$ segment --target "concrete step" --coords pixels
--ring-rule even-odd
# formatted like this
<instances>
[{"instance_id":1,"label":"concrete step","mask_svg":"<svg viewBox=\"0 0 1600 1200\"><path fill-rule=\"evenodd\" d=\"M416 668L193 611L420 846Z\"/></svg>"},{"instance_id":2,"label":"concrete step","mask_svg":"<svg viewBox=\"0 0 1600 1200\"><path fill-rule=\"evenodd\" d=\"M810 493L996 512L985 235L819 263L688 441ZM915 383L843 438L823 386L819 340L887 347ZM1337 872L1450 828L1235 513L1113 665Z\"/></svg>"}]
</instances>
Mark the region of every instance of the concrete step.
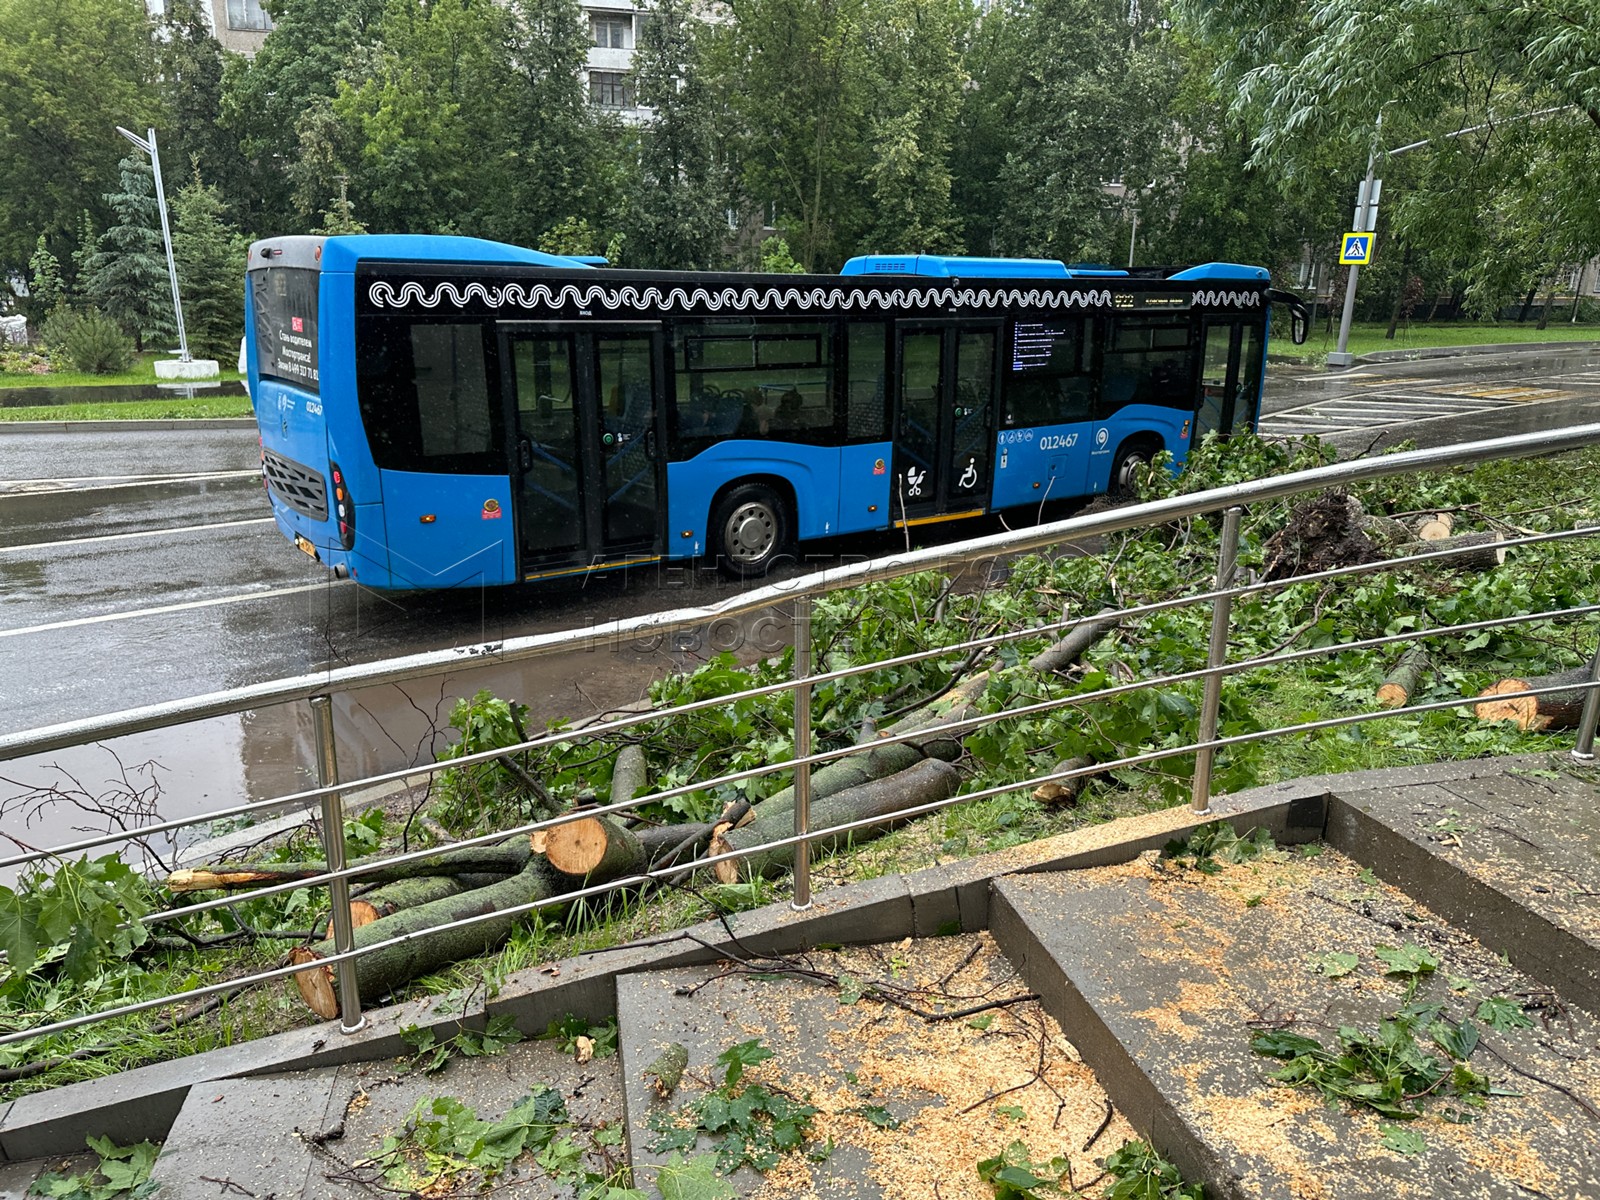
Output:
<instances>
[{"instance_id":1,"label":"concrete step","mask_svg":"<svg viewBox=\"0 0 1600 1200\"><path fill-rule=\"evenodd\" d=\"M758 1038L775 1056L749 1069L746 1078L818 1107L804 1154L788 1155L765 1179L745 1165L730 1177L739 1195L841 1197L986 1195L975 1166L1020 1139L1038 1161L1065 1155L1079 1183L1100 1174L1095 1163L1133 1135L1057 1024L1033 1001L991 1007L971 1017L936 1022L870 998L847 1004L851 991L878 981L927 1011L954 1012L1026 995L1027 989L987 934L953 936L797 955L786 964L809 978L775 974L781 964L768 960L742 970L729 963L618 978L619 1033L631 1153L639 1186L650 1186L670 1152L654 1148L659 1125L724 1082L725 1069L716 1058L734 1045ZM688 1067L678 1091L663 1101L641 1073L673 1041L688 1049ZM687 1157L712 1153L718 1140L703 1133ZM848 976L845 993L833 983Z\"/></svg>"},{"instance_id":2,"label":"concrete step","mask_svg":"<svg viewBox=\"0 0 1600 1200\"><path fill-rule=\"evenodd\" d=\"M1210 875L1147 856L1122 866L998 879L990 911L995 939L1073 1036L1120 1110L1214 1197L1391 1199L1396 1196L1487 1198L1600 1196L1600 1023L1419 902L1330 848L1284 851ZM1475 1022L1483 1037L1470 1066L1519 1096L1491 1096L1479 1107L1440 1095L1423 1100L1424 1116L1403 1125L1427 1144L1419 1154L1384 1148L1386 1132L1402 1124L1267 1078L1282 1062L1255 1054L1249 1042L1258 1030L1289 1029L1331 1045L1341 1025L1371 1033L1409 1001L1437 1003L1450 1021L1470 1016L1487 996L1514 999L1533 1026L1504 1033ZM1441 961L1410 996L1406 981L1385 975L1376 949L1420 945ZM1356 968L1337 978L1316 969L1333 952L1356 956Z\"/></svg>"},{"instance_id":3,"label":"concrete step","mask_svg":"<svg viewBox=\"0 0 1600 1200\"><path fill-rule=\"evenodd\" d=\"M1600 809L1593 781L1564 762L1559 770L1533 764L1468 779L1396 785L1349 791L1331 806L1326 834L1329 842L1371 867L1377 874L1425 899L1434 911L1509 957L1513 963L1594 1014L1600 1014L1600 845Z\"/></svg>"},{"instance_id":4,"label":"concrete step","mask_svg":"<svg viewBox=\"0 0 1600 1200\"><path fill-rule=\"evenodd\" d=\"M563 1095L573 1126L571 1136L585 1150L584 1165L603 1174L620 1165L621 1148L593 1135L604 1127L621 1134L620 1072L616 1055L579 1064L551 1040L513 1044L494 1056L455 1059L433 1076L394 1060L209 1083L191 1090L152 1173L160 1200L210 1200L241 1187L255 1195L314 1200L369 1196L415 1185L384 1180L382 1153L385 1136L402 1134L415 1107L439 1097L453 1097L472 1108L480 1119L493 1120L542 1084ZM497 1196L539 1198L570 1195L574 1189L559 1187L535 1164L523 1159L494 1181Z\"/></svg>"}]
</instances>

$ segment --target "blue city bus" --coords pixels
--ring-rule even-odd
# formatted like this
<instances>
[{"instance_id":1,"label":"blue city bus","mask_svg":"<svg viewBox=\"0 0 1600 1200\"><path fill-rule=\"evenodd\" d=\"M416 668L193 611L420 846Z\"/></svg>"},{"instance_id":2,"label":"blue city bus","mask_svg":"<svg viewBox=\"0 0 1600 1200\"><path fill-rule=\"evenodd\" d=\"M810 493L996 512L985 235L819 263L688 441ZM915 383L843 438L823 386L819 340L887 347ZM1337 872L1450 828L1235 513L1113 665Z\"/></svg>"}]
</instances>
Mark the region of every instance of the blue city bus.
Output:
<instances>
[{"instance_id":1,"label":"blue city bus","mask_svg":"<svg viewBox=\"0 0 1600 1200\"><path fill-rule=\"evenodd\" d=\"M301 550L337 575L382 590L501 585L647 562L705 556L733 576L758 576L800 542L926 524L1127 489L1137 469L1164 448L1180 464L1198 437L1254 429L1259 409L1271 301L1289 302L1302 341L1306 314L1297 299L1271 291L1266 269L1217 263L1175 271L1070 268L1057 261L885 255L852 258L838 276L635 272L471 238L400 235L273 238L251 245L246 286L248 384L259 426L264 483L278 527Z\"/></svg>"}]
</instances>

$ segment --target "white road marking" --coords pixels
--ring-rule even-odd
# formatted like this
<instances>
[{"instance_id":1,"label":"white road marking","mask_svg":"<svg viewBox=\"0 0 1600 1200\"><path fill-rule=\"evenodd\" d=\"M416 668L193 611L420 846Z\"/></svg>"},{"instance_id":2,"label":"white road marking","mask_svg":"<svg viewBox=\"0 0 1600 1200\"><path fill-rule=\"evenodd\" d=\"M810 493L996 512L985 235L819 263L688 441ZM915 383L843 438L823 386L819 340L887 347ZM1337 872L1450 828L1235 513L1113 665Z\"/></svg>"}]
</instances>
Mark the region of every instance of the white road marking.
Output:
<instances>
[{"instance_id":1,"label":"white road marking","mask_svg":"<svg viewBox=\"0 0 1600 1200\"><path fill-rule=\"evenodd\" d=\"M59 479L0 480L0 498L9 495L48 495L122 489L199 482L210 482L234 479L259 478L259 469L196 474L131 476L86 477Z\"/></svg>"},{"instance_id":2,"label":"white road marking","mask_svg":"<svg viewBox=\"0 0 1600 1200\"><path fill-rule=\"evenodd\" d=\"M330 581L265 591L218 597L208 599L47 623L10 629L0 629L0 638L82 627L149 616L154 616L251 601L326 589L346 585L347 581Z\"/></svg>"},{"instance_id":3,"label":"white road marking","mask_svg":"<svg viewBox=\"0 0 1600 1200\"><path fill-rule=\"evenodd\" d=\"M142 482L196 480L245 476L260 473L258 468L226 471L167 473L153 473L75 477L64 477L35 480L39 482L80 483Z\"/></svg>"},{"instance_id":4,"label":"white road marking","mask_svg":"<svg viewBox=\"0 0 1600 1200\"><path fill-rule=\"evenodd\" d=\"M53 541L0 547L0 553L44 550L70 546L108 542L117 540L155 537L253 525L272 523L273 517L263 517L199 525L185 526L63 539Z\"/></svg>"}]
</instances>

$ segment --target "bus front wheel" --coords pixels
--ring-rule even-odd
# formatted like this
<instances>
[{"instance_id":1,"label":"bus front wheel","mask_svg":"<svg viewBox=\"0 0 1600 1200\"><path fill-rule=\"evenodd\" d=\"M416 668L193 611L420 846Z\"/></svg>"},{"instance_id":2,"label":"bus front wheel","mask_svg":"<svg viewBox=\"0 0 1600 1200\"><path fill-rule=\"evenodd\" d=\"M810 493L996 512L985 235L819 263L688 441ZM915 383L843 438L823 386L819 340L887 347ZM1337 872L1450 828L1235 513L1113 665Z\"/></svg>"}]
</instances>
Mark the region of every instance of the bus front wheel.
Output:
<instances>
[{"instance_id":1,"label":"bus front wheel","mask_svg":"<svg viewBox=\"0 0 1600 1200\"><path fill-rule=\"evenodd\" d=\"M765 485L752 483L733 488L717 504L711 522L712 548L717 555L719 569L736 579L763 576L787 545L789 537L788 507L775 491Z\"/></svg>"},{"instance_id":2,"label":"bus front wheel","mask_svg":"<svg viewBox=\"0 0 1600 1200\"><path fill-rule=\"evenodd\" d=\"M1155 450L1148 442L1134 441L1120 447L1113 461L1107 492L1113 497L1121 499L1136 499L1139 479L1148 469L1153 459Z\"/></svg>"}]
</instances>

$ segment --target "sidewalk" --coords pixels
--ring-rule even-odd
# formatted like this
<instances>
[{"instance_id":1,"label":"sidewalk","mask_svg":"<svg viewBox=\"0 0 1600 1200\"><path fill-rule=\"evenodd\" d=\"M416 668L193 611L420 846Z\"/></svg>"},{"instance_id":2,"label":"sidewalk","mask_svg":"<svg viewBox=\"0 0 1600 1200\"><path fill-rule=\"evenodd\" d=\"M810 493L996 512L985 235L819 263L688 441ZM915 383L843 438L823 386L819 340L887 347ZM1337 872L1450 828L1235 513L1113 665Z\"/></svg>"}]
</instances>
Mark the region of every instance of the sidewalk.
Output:
<instances>
[{"instance_id":1,"label":"sidewalk","mask_svg":"<svg viewBox=\"0 0 1600 1200\"><path fill-rule=\"evenodd\" d=\"M1127 1136L1150 1138L1212 1197L1593 1196L1600 1166L1600 818L1595 773L1555 754L1309 778L1220 799L1205 819L1179 808L1097 826L969 860L821 892L807 913L773 905L645 944L545 965L506 979L493 997L435 998L373 1011L355 1036L322 1025L0 1104L0 1198L23 1194L30 1180L95 1135L166 1142L154 1173L163 1199L245 1194L316 1198L373 1194L370 1160L420 1099L452 1095L492 1119L545 1083L566 1097L565 1125L591 1173L631 1162L648 1192L664 1159L662 1130L682 1104L711 1095L724 1074L716 1055L755 1038L777 1055L749 1076L816 1105L809 1146L824 1157L785 1156L763 1195L910 1196L931 1177L945 1199L988 1195L974 1160L1022 1139L1036 1160L1061 1150L1081 1184ZM1470 1069L1410 1100L1425 1111L1401 1127L1378 1113L1267 1080L1282 1064L1251 1049L1253 1034L1279 1030L1326 1041L1339 1024L1370 1034L1407 1004L1424 1004L1437 1040L1438 1021L1471 1023ZM506 1016L530 1036L572 1013L599 1032L615 1017L620 1053L581 1062L555 1042L522 1043L494 1056L455 1060L437 1077L404 1068L402 1028L431 1028L440 1040ZM1241 832L1264 827L1288 853L1201 871L1147 854L1219 817ZM684 1046L690 1066L671 1101L658 1098L644 1072L669 1042ZM525 1157L500 1180L510 1196L571 1194ZM1385 966L1408 945L1432 963L1398 975ZM763 1180L746 1166L731 1181L748 1196ZM936 1009L930 1021L885 996ZM1442 1053L1421 1031L1417 1052Z\"/></svg>"}]
</instances>

